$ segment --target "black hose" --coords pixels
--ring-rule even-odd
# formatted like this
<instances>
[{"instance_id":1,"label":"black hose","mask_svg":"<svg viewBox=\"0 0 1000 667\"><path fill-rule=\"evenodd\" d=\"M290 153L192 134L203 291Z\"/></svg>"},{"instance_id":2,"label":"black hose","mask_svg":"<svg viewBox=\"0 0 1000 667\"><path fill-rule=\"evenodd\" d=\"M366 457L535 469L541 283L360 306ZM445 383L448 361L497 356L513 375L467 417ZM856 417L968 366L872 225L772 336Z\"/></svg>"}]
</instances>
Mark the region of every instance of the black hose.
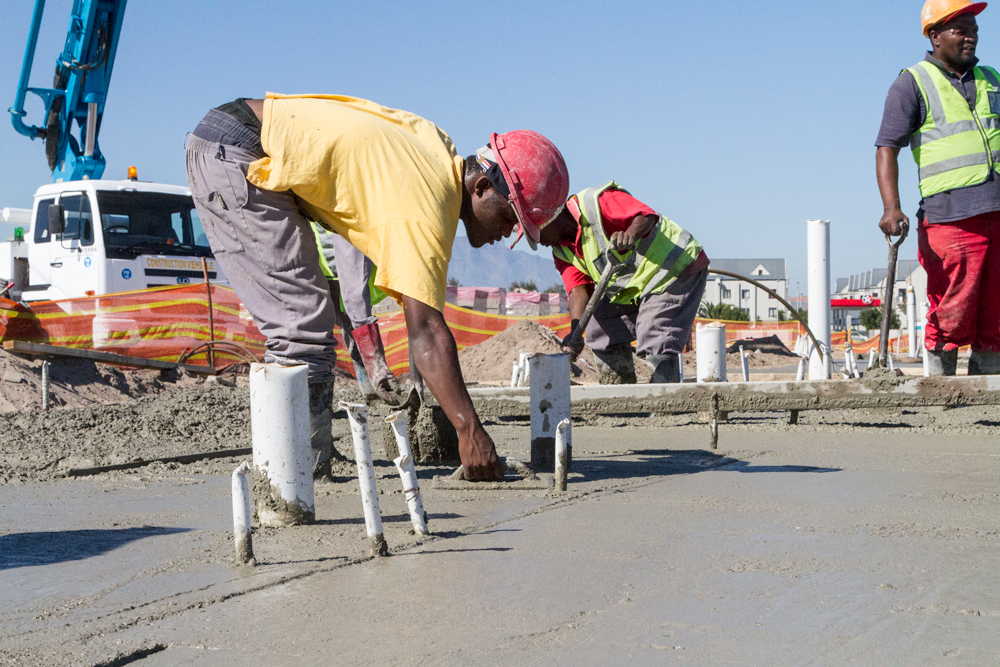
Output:
<instances>
[{"instance_id":1,"label":"black hose","mask_svg":"<svg viewBox=\"0 0 1000 667\"><path fill-rule=\"evenodd\" d=\"M799 314L788 302L774 291L760 283L746 276L727 271L716 269L709 267L709 273L731 277L745 281L758 287L767 293L789 309L791 315L803 326L813 343L816 350L823 354L822 348L814 335L803 318ZM828 355L831 350L827 350Z\"/></svg>"}]
</instances>

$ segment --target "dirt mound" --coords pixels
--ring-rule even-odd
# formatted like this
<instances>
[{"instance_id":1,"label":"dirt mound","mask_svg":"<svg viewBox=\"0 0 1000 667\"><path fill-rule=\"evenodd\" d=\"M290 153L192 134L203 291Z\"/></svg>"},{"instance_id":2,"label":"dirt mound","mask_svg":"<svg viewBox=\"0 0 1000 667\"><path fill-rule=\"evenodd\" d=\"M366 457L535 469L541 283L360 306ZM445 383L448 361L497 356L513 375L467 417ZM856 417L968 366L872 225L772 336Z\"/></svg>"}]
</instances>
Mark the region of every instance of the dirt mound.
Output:
<instances>
[{"instance_id":1,"label":"dirt mound","mask_svg":"<svg viewBox=\"0 0 1000 667\"><path fill-rule=\"evenodd\" d=\"M521 320L504 331L475 346L468 347L460 351L459 357L464 379L469 382L502 383L506 384L510 382L513 363L518 361L520 352L547 354L556 354L560 352L560 338L550 329L531 320ZM578 360L571 365L573 382L581 384L597 384L597 372L592 350L587 346ZM637 376L640 383L649 381L649 366L633 354Z\"/></svg>"},{"instance_id":2,"label":"dirt mound","mask_svg":"<svg viewBox=\"0 0 1000 667\"><path fill-rule=\"evenodd\" d=\"M87 405L117 403L127 399L160 393L172 385L162 381L158 371L134 370L124 370L85 359L69 358L51 359L49 368L50 384L49 402L51 407L82 407ZM35 358L28 358L0 351L0 413L22 410L33 410L41 408L42 360Z\"/></svg>"}]
</instances>

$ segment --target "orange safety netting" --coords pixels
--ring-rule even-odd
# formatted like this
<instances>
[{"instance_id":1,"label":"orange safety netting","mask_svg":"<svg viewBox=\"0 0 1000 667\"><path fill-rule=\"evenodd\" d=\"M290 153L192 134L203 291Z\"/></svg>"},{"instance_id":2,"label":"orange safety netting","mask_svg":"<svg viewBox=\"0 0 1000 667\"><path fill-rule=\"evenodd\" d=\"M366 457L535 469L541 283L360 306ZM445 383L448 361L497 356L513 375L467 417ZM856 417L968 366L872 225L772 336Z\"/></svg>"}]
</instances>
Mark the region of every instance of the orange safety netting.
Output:
<instances>
[{"instance_id":1,"label":"orange safety netting","mask_svg":"<svg viewBox=\"0 0 1000 667\"><path fill-rule=\"evenodd\" d=\"M145 358L174 361L184 352L214 339L240 345L259 358L263 357L265 339L234 292L228 287L212 285L212 317L210 322L206 285L195 284L57 301L35 302L28 308L0 297L0 341L17 340L83 349L91 349ZM477 344L504 330L519 320L530 319L550 328L563 337L569 330L570 323L568 314L534 317L518 317L487 314L446 304L445 319L452 331L459 349ZM380 318L380 328L388 363L394 372L400 373L409 371L409 356L406 329L402 311ZM353 368L339 329L334 329L338 344L338 366L353 374ZM214 364L220 367L242 360L238 355L217 349ZM189 363L207 365L207 354L203 352L190 357Z\"/></svg>"}]
</instances>

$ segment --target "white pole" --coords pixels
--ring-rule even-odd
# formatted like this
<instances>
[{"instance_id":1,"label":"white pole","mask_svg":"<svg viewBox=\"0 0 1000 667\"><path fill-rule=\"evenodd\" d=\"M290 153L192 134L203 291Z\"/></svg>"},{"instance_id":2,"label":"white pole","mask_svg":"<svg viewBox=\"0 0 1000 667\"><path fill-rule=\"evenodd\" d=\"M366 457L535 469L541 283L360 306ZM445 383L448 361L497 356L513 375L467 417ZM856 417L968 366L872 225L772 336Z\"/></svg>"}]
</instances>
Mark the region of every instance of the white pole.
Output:
<instances>
[{"instance_id":1,"label":"white pole","mask_svg":"<svg viewBox=\"0 0 1000 667\"><path fill-rule=\"evenodd\" d=\"M50 362L47 360L43 360L41 366L41 408L44 412L49 409Z\"/></svg>"},{"instance_id":2,"label":"white pole","mask_svg":"<svg viewBox=\"0 0 1000 667\"><path fill-rule=\"evenodd\" d=\"M808 316L809 326L820 345L820 350L814 350L810 358L809 373L809 380L830 379L830 241L829 220L807 220L808 273Z\"/></svg>"},{"instance_id":3,"label":"white pole","mask_svg":"<svg viewBox=\"0 0 1000 667\"><path fill-rule=\"evenodd\" d=\"M312 523L315 517L314 505L313 468L308 392L308 365L284 366L272 363L256 363L251 365L249 382L251 411L251 422L255 481L261 475L270 488L270 493L257 494L255 499L258 517L262 526L281 526Z\"/></svg>"},{"instance_id":4,"label":"white pole","mask_svg":"<svg viewBox=\"0 0 1000 667\"><path fill-rule=\"evenodd\" d=\"M232 472L232 500L234 537L236 560L241 563L251 563L254 559L252 543L252 511L249 487L247 475L251 470L249 463L245 461Z\"/></svg>"},{"instance_id":5,"label":"white pole","mask_svg":"<svg viewBox=\"0 0 1000 667\"><path fill-rule=\"evenodd\" d=\"M512 362L512 371L511 382L510 386L513 388L518 386L518 382L520 374L520 368L517 362Z\"/></svg>"},{"instance_id":6,"label":"white pole","mask_svg":"<svg viewBox=\"0 0 1000 667\"><path fill-rule=\"evenodd\" d=\"M748 357L744 351L742 344L739 348L740 352L741 363L743 378L744 382L749 382L749 362Z\"/></svg>"},{"instance_id":7,"label":"white pole","mask_svg":"<svg viewBox=\"0 0 1000 667\"><path fill-rule=\"evenodd\" d=\"M554 447L557 426L562 420L571 418L570 397L570 368L569 355L565 353L551 355L535 354L528 358L528 363L530 382L530 439L531 465L537 470L555 470ZM572 450L568 449L567 469L571 467Z\"/></svg>"},{"instance_id":8,"label":"white pole","mask_svg":"<svg viewBox=\"0 0 1000 667\"><path fill-rule=\"evenodd\" d=\"M406 412L399 411L389 415L385 419L392 428L396 439L399 455L394 461L400 476L414 532L420 535L429 535L425 511L423 505L407 432L407 421Z\"/></svg>"},{"instance_id":9,"label":"white pole","mask_svg":"<svg viewBox=\"0 0 1000 667\"><path fill-rule=\"evenodd\" d=\"M678 352L679 376L679 382L682 383L684 382L684 361L682 352Z\"/></svg>"},{"instance_id":10,"label":"white pole","mask_svg":"<svg viewBox=\"0 0 1000 667\"><path fill-rule=\"evenodd\" d=\"M373 462L371 452L368 428L368 409L365 405L342 402L338 405L347 411L354 447L359 483L360 494L362 498L366 529L370 542L371 556L384 556L388 554L388 547L384 538Z\"/></svg>"},{"instance_id":11,"label":"white pole","mask_svg":"<svg viewBox=\"0 0 1000 667\"><path fill-rule=\"evenodd\" d=\"M726 365L726 330L724 325L713 323L705 325L699 323L696 329L696 342L697 382L727 382Z\"/></svg>"},{"instance_id":12,"label":"white pole","mask_svg":"<svg viewBox=\"0 0 1000 667\"><path fill-rule=\"evenodd\" d=\"M908 333L909 356L914 359L917 355L916 351L917 347L916 324L916 306L914 289L912 284L908 284L906 292L906 313Z\"/></svg>"},{"instance_id":13,"label":"white pole","mask_svg":"<svg viewBox=\"0 0 1000 667\"><path fill-rule=\"evenodd\" d=\"M927 324L927 319L929 308L929 303L925 302L922 305L922 338L921 351L923 363L923 373L924 377L930 377L929 361L926 350Z\"/></svg>"},{"instance_id":14,"label":"white pole","mask_svg":"<svg viewBox=\"0 0 1000 667\"><path fill-rule=\"evenodd\" d=\"M558 491L567 491L567 486L568 450L571 445L571 436L570 419L564 419L556 426L555 455L555 486Z\"/></svg>"}]
</instances>

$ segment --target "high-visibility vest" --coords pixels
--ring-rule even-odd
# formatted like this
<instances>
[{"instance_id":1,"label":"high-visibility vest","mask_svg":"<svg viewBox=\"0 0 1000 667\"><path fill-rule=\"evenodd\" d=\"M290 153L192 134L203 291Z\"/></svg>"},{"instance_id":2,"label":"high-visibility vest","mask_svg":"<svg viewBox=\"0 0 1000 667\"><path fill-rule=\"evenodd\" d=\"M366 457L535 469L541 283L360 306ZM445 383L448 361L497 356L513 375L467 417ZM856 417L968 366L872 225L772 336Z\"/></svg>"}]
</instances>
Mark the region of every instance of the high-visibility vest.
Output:
<instances>
[{"instance_id":1,"label":"high-visibility vest","mask_svg":"<svg viewBox=\"0 0 1000 667\"><path fill-rule=\"evenodd\" d=\"M925 101L926 117L920 128L911 136L910 143L913 156L918 168L920 192L923 198L945 191L972 186L984 182L1000 160L1000 75L992 68L977 66L973 68L976 88L975 108L970 109L968 101L959 93L940 69L927 60L907 69L912 74Z\"/></svg>"},{"instance_id":2,"label":"high-visibility vest","mask_svg":"<svg viewBox=\"0 0 1000 667\"><path fill-rule=\"evenodd\" d=\"M689 233L671 220L661 215L658 223L645 238L639 239L635 248L623 253L611 252L625 265L608 287L605 295L612 303L621 304L633 303L646 296L663 292L701 253L702 247ZM602 193L610 189L625 191L612 181L600 187L587 189L574 196L578 211L568 208L580 224L583 258L579 257L569 247L559 245L552 248L554 256L574 266L597 283L607 263L605 253L610 245L603 226L598 200Z\"/></svg>"}]
</instances>

